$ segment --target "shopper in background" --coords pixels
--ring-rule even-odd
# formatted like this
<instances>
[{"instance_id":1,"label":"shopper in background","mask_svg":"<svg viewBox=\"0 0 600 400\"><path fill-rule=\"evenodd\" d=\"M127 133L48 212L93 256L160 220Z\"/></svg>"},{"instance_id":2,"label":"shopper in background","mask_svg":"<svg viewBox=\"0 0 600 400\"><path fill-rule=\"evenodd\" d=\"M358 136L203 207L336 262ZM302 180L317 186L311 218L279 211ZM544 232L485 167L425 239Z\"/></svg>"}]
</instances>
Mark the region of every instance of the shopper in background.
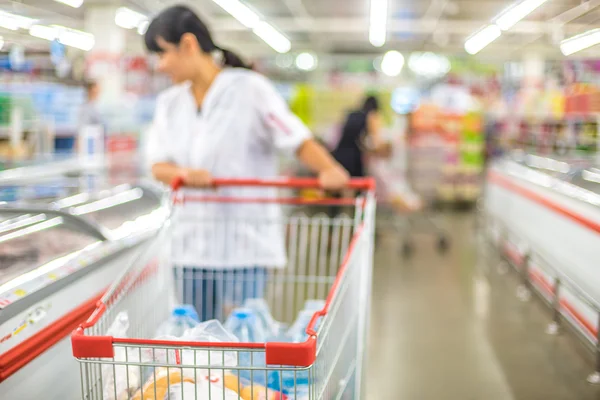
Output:
<instances>
[{"instance_id":1,"label":"shopper in background","mask_svg":"<svg viewBox=\"0 0 600 400\"><path fill-rule=\"evenodd\" d=\"M174 6L163 11L152 21L145 35L147 49L159 55L158 69L171 77L176 85L159 95L153 125L148 138L147 159L154 177L167 184L180 176L187 186L202 188L210 186L214 177L241 178L273 178L277 176L277 152L282 151L292 154L317 173L322 187L339 190L348 183L349 176L324 148L312 139L310 131L291 111L268 79L249 69L239 57L215 44L207 27L192 10L184 6ZM178 233L176 246L183 246L191 252L188 262L179 268L184 302L195 304L202 319L223 318L225 309L234 304L223 304L221 298L238 304L251 297L262 297L268 268L281 267L286 263L282 223L257 225L249 222L233 226L224 221L257 219L281 221L281 210L274 204L204 204L200 207L183 209L191 219L199 220L194 229ZM257 195L256 189L229 188L220 190L220 194L233 197ZM271 189L260 189L259 196L275 196Z\"/></svg>"},{"instance_id":2,"label":"shopper in background","mask_svg":"<svg viewBox=\"0 0 600 400\"><path fill-rule=\"evenodd\" d=\"M364 177L366 173L364 163L367 150L375 152L381 151L382 144L380 138L380 134L382 123L381 116L379 110L379 103L376 97L372 96L367 96L361 108L349 113L344 124L339 142L332 153L334 157L349 173L353 177Z\"/></svg>"},{"instance_id":3,"label":"shopper in background","mask_svg":"<svg viewBox=\"0 0 600 400\"><path fill-rule=\"evenodd\" d=\"M86 96L87 99L81 110L80 118L79 122L80 126L87 125L102 125L102 119L99 112L97 103L100 93L100 87L98 83L93 81L91 81L85 84Z\"/></svg>"},{"instance_id":4,"label":"shopper in background","mask_svg":"<svg viewBox=\"0 0 600 400\"><path fill-rule=\"evenodd\" d=\"M98 109L98 100L100 93L100 85L96 82L90 81L85 84L86 97L86 101L82 106L79 117L77 140L70 145L76 151L82 151L81 147L78 149L80 142L85 143L84 137L89 135L91 133L99 135L98 145L106 146L106 128L102 117ZM93 153L104 151L100 149L94 149Z\"/></svg>"}]
</instances>

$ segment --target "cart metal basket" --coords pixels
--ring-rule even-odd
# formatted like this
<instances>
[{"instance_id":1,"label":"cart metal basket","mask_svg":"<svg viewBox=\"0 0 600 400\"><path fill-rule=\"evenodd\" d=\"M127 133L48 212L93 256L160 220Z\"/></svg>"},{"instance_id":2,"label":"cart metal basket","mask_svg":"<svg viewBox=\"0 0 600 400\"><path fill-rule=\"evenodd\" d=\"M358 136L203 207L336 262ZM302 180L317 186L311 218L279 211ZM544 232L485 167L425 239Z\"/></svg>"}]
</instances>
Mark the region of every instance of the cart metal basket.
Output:
<instances>
[{"instance_id":1,"label":"cart metal basket","mask_svg":"<svg viewBox=\"0 0 600 400\"><path fill-rule=\"evenodd\" d=\"M130 265L104 295L92 316L72 334L73 355L81 363L82 399L203 399L214 400L355 399L364 398L363 371L370 305L374 218L374 182L368 179L351 181L350 187L363 193L357 198L308 200L286 195L302 188L319 187L315 179L280 179L276 180L215 180L216 193L177 191L173 193L174 209L171 227L166 226L153 244ZM218 299L215 318L223 320L230 307L238 306L244 298L233 290L222 290L234 279L223 266L207 273L206 266L214 265L214 257L224 255L231 260L237 254L248 258L249 244L235 241L248 237L235 233L251 229L255 233L275 224L284 237L284 266L268 266L261 278L261 293L269 305L274 317L283 322L291 322L306 299L323 299L326 305L314 314L306 329L307 339L301 343L270 342L258 343L189 342L153 339L160 324L168 318L175 299L189 296L186 286L191 281L212 279L212 285L193 285L201 290L215 290L211 296L195 294L195 299ZM107 331L117 316L127 310L129 321L128 338L111 336ZM198 242L207 241L210 233L226 236L221 245L205 247L195 255L190 249L198 248ZM178 209L191 205L198 207L216 204L223 208L209 208L207 212L177 214ZM353 209L355 215L340 214L332 219L326 212L333 205ZM183 229L192 241L174 241L171 250L165 244ZM188 275L191 260L196 268L202 267L202 276ZM276 204L281 213L260 212ZM246 284L257 278L251 274L241 277ZM275 388L255 382L275 382ZM239 213L240 207L255 207ZM204 221L194 220L193 215L199 215Z\"/></svg>"}]
</instances>

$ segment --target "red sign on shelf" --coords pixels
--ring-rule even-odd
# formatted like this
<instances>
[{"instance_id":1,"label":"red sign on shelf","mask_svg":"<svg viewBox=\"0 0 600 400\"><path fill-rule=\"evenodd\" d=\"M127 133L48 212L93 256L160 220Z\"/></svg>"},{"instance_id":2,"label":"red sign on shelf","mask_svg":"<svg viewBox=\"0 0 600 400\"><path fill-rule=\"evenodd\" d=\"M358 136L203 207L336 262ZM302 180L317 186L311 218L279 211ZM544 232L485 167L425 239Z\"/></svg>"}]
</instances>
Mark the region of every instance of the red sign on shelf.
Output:
<instances>
[{"instance_id":1,"label":"red sign on shelf","mask_svg":"<svg viewBox=\"0 0 600 400\"><path fill-rule=\"evenodd\" d=\"M130 135L121 135L117 136L109 137L107 143L107 150L109 153L113 153L132 152L136 150L138 146L138 142L137 137Z\"/></svg>"}]
</instances>

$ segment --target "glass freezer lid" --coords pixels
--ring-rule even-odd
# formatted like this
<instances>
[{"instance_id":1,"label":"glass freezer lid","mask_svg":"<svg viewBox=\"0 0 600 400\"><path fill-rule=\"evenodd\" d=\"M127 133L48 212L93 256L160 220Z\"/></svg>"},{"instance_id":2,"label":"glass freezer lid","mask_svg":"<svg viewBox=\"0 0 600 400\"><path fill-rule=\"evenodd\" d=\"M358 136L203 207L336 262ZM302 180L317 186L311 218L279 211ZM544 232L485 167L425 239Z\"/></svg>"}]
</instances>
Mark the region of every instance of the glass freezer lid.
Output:
<instances>
[{"instance_id":1,"label":"glass freezer lid","mask_svg":"<svg viewBox=\"0 0 600 400\"><path fill-rule=\"evenodd\" d=\"M589 168L584 170L579 174L573 178L572 182L573 184L596 194L600 194L600 169L596 168Z\"/></svg>"},{"instance_id":2,"label":"glass freezer lid","mask_svg":"<svg viewBox=\"0 0 600 400\"><path fill-rule=\"evenodd\" d=\"M82 217L92 222L110 230L116 230L129 222L134 221L140 217L150 214L162 208L162 203L160 197L151 191L142 187L125 184L117 187L111 190L101 191L94 195L84 193L65 199L56 202L55 206L65 209L65 206L70 206L67 211L76 216ZM72 205L68 204L71 201Z\"/></svg>"},{"instance_id":3,"label":"glass freezer lid","mask_svg":"<svg viewBox=\"0 0 600 400\"><path fill-rule=\"evenodd\" d=\"M75 230L66 225L63 217L41 214L29 218L38 220L39 222L27 225L19 229L10 229L0 234L0 293L4 285L51 262L64 262L69 258L74 257L86 248L100 242L98 239ZM23 222L23 220L16 220L13 224Z\"/></svg>"}]
</instances>

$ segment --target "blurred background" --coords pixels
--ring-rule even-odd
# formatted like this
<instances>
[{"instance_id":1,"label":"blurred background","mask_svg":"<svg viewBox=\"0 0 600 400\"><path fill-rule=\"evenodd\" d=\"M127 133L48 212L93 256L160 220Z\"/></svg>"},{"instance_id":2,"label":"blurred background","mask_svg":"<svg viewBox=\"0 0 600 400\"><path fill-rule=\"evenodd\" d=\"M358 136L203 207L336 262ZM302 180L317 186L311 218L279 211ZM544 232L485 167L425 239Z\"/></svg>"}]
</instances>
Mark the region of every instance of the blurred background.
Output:
<instances>
[{"instance_id":1,"label":"blurred background","mask_svg":"<svg viewBox=\"0 0 600 400\"><path fill-rule=\"evenodd\" d=\"M93 192L133 181L142 174L143 149L158 93L170 86L169 79L156 72L157 58L146 53L143 36L153 16L170 5L185 4L193 8L214 33L216 43L234 51L272 81L291 109L331 151L336 147L348 112L359 108L367 94L378 98L383 124L380 134L387 150L364 153L368 174L376 178L378 207L370 342L367 353L368 399L468 399L579 400L600 398L600 351L598 335L600 312L600 163L600 0L0 0L0 200L8 202L27 200L42 204L80 191ZM83 134L81 118L91 111L107 135L101 151L77 148ZM101 156L101 166L111 172L102 179L85 171L98 167L97 160L82 162L77 155L90 152ZM290 176L308 174L294 162L282 158L280 174ZM300 194L308 199L319 199L324 193L306 190ZM109 219L129 219L128 212L116 210ZM11 259L3 267L16 276Z\"/></svg>"}]
</instances>

